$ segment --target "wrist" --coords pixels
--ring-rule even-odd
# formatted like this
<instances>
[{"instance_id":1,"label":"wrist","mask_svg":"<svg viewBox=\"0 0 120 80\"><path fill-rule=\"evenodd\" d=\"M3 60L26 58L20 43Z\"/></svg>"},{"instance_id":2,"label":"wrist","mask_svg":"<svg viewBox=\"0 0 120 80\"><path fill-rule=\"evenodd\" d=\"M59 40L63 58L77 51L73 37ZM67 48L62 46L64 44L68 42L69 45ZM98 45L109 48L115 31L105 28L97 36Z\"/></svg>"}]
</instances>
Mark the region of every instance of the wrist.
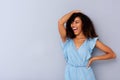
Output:
<instances>
[{"instance_id":1,"label":"wrist","mask_svg":"<svg viewBox=\"0 0 120 80\"><path fill-rule=\"evenodd\" d=\"M90 58L93 60L91 61L94 61L98 59L95 57Z\"/></svg>"},{"instance_id":2,"label":"wrist","mask_svg":"<svg viewBox=\"0 0 120 80\"><path fill-rule=\"evenodd\" d=\"M72 14L80 12L80 10L74 10L69 13Z\"/></svg>"}]
</instances>

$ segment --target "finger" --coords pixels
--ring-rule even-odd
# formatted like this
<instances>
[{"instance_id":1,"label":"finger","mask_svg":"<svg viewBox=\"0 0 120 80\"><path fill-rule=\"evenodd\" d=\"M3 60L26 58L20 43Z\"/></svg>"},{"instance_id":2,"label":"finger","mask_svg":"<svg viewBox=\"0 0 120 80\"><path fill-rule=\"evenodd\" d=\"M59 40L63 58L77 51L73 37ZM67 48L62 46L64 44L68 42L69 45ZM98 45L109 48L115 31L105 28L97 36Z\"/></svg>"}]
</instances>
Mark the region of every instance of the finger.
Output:
<instances>
[{"instance_id":1,"label":"finger","mask_svg":"<svg viewBox=\"0 0 120 80\"><path fill-rule=\"evenodd\" d=\"M90 64L89 62L87 65L88 69L90 65Z\"/></svg>"},{"instance_id":2,"label":"finger","mask_svg":"<svg viewBox=\"0 0 120 80\"><path fill-rule=\"evenodd\" d=\"M80 10L73 10L72 12L76 13L80 12Z\"/></svg>"},{"instance_id":3,"label":"finger","mask_svg":"<svg viewBox=\"0 0 120 80\"><path fill-rule=\"evenodd\" d=\"M82 12L79 10L75 10L76 14L78 12Z\"/></svg>"}]
</instances>

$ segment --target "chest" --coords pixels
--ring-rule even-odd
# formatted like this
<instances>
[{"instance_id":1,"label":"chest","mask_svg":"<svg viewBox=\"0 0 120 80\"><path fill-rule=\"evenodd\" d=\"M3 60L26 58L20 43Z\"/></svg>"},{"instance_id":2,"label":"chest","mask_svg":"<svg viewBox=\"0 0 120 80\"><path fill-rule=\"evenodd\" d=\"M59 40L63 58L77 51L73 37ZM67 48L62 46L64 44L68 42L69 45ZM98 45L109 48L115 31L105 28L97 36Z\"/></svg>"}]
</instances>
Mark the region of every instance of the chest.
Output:
<instances>
[{"instance_id":1,"label":"chest","mask_svg":"<svg viewBox=\"0 0 120 80\"><path fill-rule=\"evenodd\" d=\"M89 53L89 46L87 42L88 41L84 41L83 43L76 44L72 41L66 46L65 51L66 53L70 54L71 53L72 54L77 53L78 54L85 53ZM78 44L78 48L77 46Z\"/></svg>"}]
</instances>

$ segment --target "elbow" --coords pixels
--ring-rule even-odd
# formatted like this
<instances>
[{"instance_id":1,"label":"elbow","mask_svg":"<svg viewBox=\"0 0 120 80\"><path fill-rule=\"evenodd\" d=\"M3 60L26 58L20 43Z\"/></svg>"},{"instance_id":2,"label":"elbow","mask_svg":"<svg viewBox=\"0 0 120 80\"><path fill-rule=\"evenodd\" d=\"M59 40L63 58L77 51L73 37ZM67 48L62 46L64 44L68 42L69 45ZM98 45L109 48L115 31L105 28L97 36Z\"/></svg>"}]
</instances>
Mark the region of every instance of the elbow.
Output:
<instances>
[{"instance_id":1,"label":"elbow","mask_svg":"<svg viewBox=\"0 0 120 80\"><path fill-rule=\"evenodd\" d=\"M108 52L105 54L108 54L109 59L115 59L116 58L116 54L112 52Z\"/></svg>"},{"instance_id":2,"label":"elbow","mask_svg":"<svg viewBox=\"0 0 120 80\"><path fill-rule=\"evenodd\" d=\"M116 53L115 55L114 51L111 50L111 51L106 52L110 54L110 58L113 59L117 58L116 57Z\"/></svg>"},{"instance_id":3,"label":"elbow","mask_svg":"<svg viewBox=\"0 0 120 80\"><path fill-rule=\"evenodd\" d=\"M61 20L59 18L58 23L59 25L61 21Z\"/></svg>"},{"instance_id":4,"label":"elbow","mask_svg":"<svg viewBox=\"0 0 120 80\"><path fill-rule=\"evenodd\" d=\"M114 54L116 53L112 54L112 58L115 59L116 58L116 54Z\"/></svg>"},{"instance_id":5,"label":"elbow","mask_svg":"<svg viewBox=\"0 0 120 80\"><path fill-rule=\"evenodd\" d=\"M58 25L61 25L62 23L59 19L58 21Z\"/></svg>"},{"instance_id":6,"label":"elbow","mask_svg":"<svg viewBox=\"0 0 120 80\"><path fill-rule=\"evenodd\" d=\"M58 21L58 25L64 25L64 23L60 18Z\"/></svg>"},{"instance_id":7,"label":"elbow","mask_svg":"<svg viewBox=\"0 0 120 80\"><path fill-rule=\"evenodd\" d=\"M116 57L116 54L113 52L110 53L110 58L113 59L117 58Z\"/></svg>"}]
</instances>

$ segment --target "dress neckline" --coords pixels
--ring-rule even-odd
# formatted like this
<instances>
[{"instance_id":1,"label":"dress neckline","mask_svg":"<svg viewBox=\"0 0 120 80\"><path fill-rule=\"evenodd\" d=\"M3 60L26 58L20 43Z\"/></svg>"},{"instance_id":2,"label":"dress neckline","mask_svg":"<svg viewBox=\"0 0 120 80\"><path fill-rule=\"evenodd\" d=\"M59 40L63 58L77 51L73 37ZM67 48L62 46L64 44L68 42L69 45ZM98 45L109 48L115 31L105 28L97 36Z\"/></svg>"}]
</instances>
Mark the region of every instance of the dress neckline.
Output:
<instances>
[{"instance_id":1,"label":"dress neckline","mask_svg":"<svg viewBox=\"0 0 120 80\"><path fill-rule=\"evenodd\" d=\"M80 46L77 48L73 39L72 40L73 45L76 50L78 50L86 43L87 39L87 38L83 41L85 42L82 42Z\"/></svg>"}]
</instances>

